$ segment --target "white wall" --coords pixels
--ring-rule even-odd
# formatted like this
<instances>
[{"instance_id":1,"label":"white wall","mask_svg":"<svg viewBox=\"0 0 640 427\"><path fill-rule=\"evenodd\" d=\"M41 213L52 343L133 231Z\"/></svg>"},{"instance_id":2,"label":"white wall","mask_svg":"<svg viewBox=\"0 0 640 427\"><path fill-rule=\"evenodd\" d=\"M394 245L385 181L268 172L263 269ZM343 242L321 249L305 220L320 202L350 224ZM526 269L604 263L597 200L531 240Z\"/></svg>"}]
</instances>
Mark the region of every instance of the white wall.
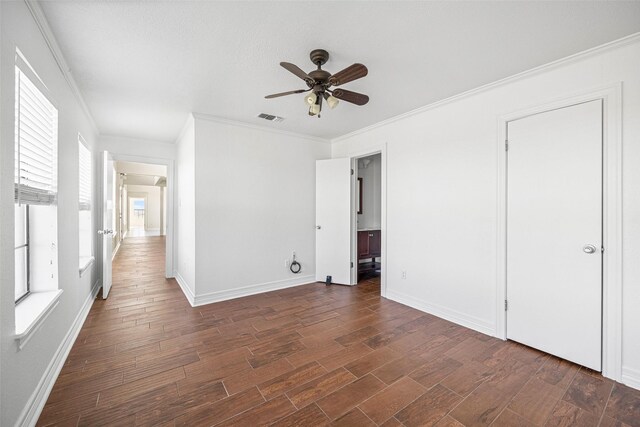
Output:
<instances>
[{"instance_id":1,"label":"white wall","mask_svg":"<svg viewBox=\"0 0 640 427\"><path fill-rule=\"evenodd\" d=\"M116 161L116 167L117 171L123 173L138 175L162 176L166 177L167 173L166 166L162 165L144 163ZM169 156L165 155L164 158L174 158L175 145L171 144L171 151L168 152ZM147 144L151 144L158 145L163 148L167 148L164 146L170 144L147 142ZM148 150L144 156L149 156ZM112 148L116 149L119 147L113 147Z\"/></svg>"},{"instance_id":2,"label":"white wall","mask_svg":"<svg viewBox=\"0 0 640 427\"><path fill-rule=\"evenodd\" d=\"M160 230L160 217L162 206L161 207L160 191L160 187L155 186L135 185L127 185L127 190L129 194L129 197L137 197L141 194L145 194L147 205L145 206L146 226L147 230Z\"/></svg>"},{"instance_id":3,"label":"white wall","mask_svg":"<svg viewBox=\"0 0 640 427\"><path fill-rule=\"evenodd\" d=\"M196 282L195 235L196 226L195 221L195 126L194 119L190 116L180 136L176 142L176 155L175 216L175 261L174 266L175 276L192 304L193 302Z\"/></svg>"},{"instance_id":4,"label":"white wall","mask_svg":"<svg viewBox=\"0 0 640 427\"><path fill-rule=\"evenodd\" d=\"M334 141L332 157L343 157L355 152L387 144L387 286L389 298L409 299L432 311L436 311L488 332L494 331L496 326L496 234L498 117L512 112L613 83L623 82L623 296L623 377L627 383L640 387L640 288L640 195L640 68L640 42L636 36L634 42L585 56L431 108ZM407 280L401 280L401 271L407 271Z\"/></svg>"},{"instance_id":5,"label":"white wall","mask_svg":"<svg viewBox=\"0 0 640 427\"><path fill-rule=\"evenodd\" d=\"M2 374L0 385L0 399L2 403L0 425L11 426L24 420L25 410L38 411L30 405L44 402L38 399L46 396L47 375L55 377L59 362L63 361L66 339L73 338L69 333L86 302L91 302L91 290L97 278L95 265L80 278L78 271L79 250L78 197L78 131L82 134L95 157L96 137L94 129L64 77L36 23L24 2L0 2L1 18L0 76L1 104L0 128L2 143L0 147L0 260L2 272L0 276L0 370ZM14 119L14 59L16 46L20 49L50 90L59 114L58 143L58 280L62 294L58 305L21 351L14 340L15 326L13 287L14 276L13 249L14 233L13 229ZM97 215L94 209L94 222Z\"/></svg>"},{"instance_id":6,"label":"white wall","mask_svg":"<svg viewBox=\"0 0 640 427\"><path fill-rule=\"evenodd\" d=\"M195 201L196 237L196 285L197 303L208 302L295 284L313 282L315 270L315 161L330 158L330 144L319 140L252 127L213 120L197 115L195 127L196 143L195 151L196 193ZM296 252L297 259L302 265L302 271L296 275L290 272L284 259L290 259L292 251Z\"/></svg>"},{"instance_id":7,"label":"white wall","mask_svg":"<svg viewBox=\"0 0 640 427\"><path fill-rule=\"evenodd\" d=\"M357 221L358 229L376 228L380 228L381 224L381 171L382 163L380 154L366 157L370 162L365 169L364 165L361 158L358 165L358 177L362 179L363 192L362 203L362 214L357 214Z\"/></svg>"},{"instance_id":8,"label":"white wall","mask_svg":"<svg viewBox=\"0 0 640 427\"><path fill-rule=\"evenodd\" d=\"M176 149L175 144L162 142L115 136L105 136L101 135L99 139L99 149L102 151L106 150L112 153L130 156L136 156L156 158L167 159L174 159L176 155L175 151ZM148 170L156 170L158 169L152 168ZM126 172L125 169L120 171Z\"/></svg>"}]
</instances>

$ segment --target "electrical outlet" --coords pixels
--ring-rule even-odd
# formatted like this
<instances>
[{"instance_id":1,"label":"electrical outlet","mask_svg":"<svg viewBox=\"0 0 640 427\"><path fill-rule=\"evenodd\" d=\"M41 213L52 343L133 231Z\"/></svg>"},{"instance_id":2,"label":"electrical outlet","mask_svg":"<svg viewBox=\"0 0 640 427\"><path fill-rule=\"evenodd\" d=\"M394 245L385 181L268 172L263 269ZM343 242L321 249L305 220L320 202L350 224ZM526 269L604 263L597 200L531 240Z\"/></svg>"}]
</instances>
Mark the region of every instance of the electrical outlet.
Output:
<instances>
[{"instance_id":1,"label":"electrical outlet","mask_svg":"<svg viewBox=\"0 0 640 427\"><path fill-rule=\"evenodd\" d=\"M285 264L285 268L289 268L290 262L290 261L288 258L284 260Z\"/></svg>"},{"instance_id":2,"label":"electrical outlet","mask_svg":"<svg viewBox=\"0 0 640 427\"><path fill-rule=\"evenodd\" d=\"M401 279L406 279L406 271L402 271L401 275Z\"/></svg>"}]
</instances>

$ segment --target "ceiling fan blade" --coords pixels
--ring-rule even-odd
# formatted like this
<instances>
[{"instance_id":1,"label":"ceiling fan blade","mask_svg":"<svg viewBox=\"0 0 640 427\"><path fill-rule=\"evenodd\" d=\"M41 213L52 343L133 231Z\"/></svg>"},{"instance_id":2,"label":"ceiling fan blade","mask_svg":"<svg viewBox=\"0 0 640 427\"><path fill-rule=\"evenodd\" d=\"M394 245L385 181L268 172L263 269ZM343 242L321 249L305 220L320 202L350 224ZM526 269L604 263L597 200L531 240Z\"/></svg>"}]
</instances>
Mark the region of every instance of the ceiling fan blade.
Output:
<instances>
[{"instance_id":1,"label":"ceiling fan blade","mask_svg":"<svg viewBox=\"0 0 640 427\"><path fill-rule=\"evenodd\" d=\"M366 95L342 89L336 89L332 91L332 95L336 98L361 106L367 104L370 98Z\"/></svg>"},{"instance_id":2,"label":"ceiling fan blade","mask_svg":"<svg viewBox=\"0 0 640 427\"><path fill-rule=\"evenodd\" d=\"M297 94L309 91L310 89L299 89L301 90L297 90L279 93L269 95L265 96L266 99L270 99L283 96L294 94Z\"/></svg>"},{"instance_id":3,"label":"ceiling fan blade","mask_svg":"<svg viewBox=\"0 0 640 427\"><path fill-rule=\"evenodd\" d=\"M310 81L313 82L313 79L305 72L297 66L291 63L285 62L280 62L281 66L300 78L306 81Z\"/></svg>"},{"instance_id":4,"label":"ceiling fan blade","mask_svg":"<svg viewBox=\"0 0 640 427\"><path fill-rule=\"evenodd\" d=\"M333 75L329 79L329 83L335 86L338 86L343 84L363 77L368 74L368 69L362 64L356 63Z\"/></svg>"}]
</instances>

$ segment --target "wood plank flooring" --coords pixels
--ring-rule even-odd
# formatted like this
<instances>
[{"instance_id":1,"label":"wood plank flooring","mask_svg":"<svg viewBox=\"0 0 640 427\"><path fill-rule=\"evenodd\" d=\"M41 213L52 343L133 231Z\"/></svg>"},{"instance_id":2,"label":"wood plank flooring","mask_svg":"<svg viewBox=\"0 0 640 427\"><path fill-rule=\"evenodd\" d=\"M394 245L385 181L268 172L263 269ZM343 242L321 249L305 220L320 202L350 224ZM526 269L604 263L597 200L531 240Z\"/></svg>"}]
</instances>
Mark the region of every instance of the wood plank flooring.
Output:
<instances>
[{"instance_id":1,"label":"wood plank flooring","mask_svg":"<svg viewBox=\"0 0 640 427\"><path fill-rule=\"evenodd\" d=\"M264 425L287 426L413 426L424 425L451 426L640 426L640 392L604 378L599 374L516 343L500 341L380 297L379 283L374 279L352 287L311 284L191 309L175 281L164 279L164 238L156 237L126 239L114 262L114 283L109 300L96 300L42 413L38 425L81 426L119 425L170 426L251 426Z\"/></svg>"}]
</instances>

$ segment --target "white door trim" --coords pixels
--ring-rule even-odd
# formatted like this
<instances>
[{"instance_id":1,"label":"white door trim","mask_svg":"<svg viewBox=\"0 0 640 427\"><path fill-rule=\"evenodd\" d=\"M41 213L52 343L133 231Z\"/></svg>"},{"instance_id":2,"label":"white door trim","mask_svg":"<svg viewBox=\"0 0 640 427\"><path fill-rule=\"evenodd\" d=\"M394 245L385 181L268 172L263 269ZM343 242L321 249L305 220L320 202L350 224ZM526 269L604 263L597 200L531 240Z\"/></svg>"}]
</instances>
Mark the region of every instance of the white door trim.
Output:
<instances>
[{"instance_id":1,"label":"white door trim","mask_svg":"<svg viewBox=\"0 0 640 427\"><path fill-rule=\"evenodd\" d=\"M495 334L497 338L506 339L506 316L505 305L507 285L506 280L506 238L507 228L506 204L507 190L506 186L507 160L505 145L508 122L528 116L593 100L603 100L603 243L605 250L603 258L603 302L602 375L617 381L621 381L622 353L622 159L622 83L615 83L556 100L502 116L498 119L497 162L498 171L497 182L497 261L496 329Z\"/></svg>"},{"instance_id":2,"label":"white door trim","mask_svg":"<svg viewBox=\"0 0 640 427\"><path fill-rule=\"evenodd\" d=\"M174 160L170 159L120 154L116 152L110 152L115 161L131 162L163 165L167 167L166 205L166 232L165 236L166 240L165 257L165 277L170 278L174 278L174 186Z\"/></svg>"},{"instance_id":3,"label":"white door trim","mask_svg":"<svg viewBox=\"0 0 640 427\"><path fill-rule=\"evenodd\" d=\"M350 152L348 155L351 160L352 167L356 172L357 168L357 162L359 158L381 153L381 271L380 275L381 291L381 296L386 298L387 288L387 143L374 146L367 149ZM354 266L351 272L352 285L357 284L357 265L358 261L357 250L357 217L355 211L355 192L357 177L355 172L351 181L352 211L351 226L351 256Z\"/></svg>"}]
</instances>

